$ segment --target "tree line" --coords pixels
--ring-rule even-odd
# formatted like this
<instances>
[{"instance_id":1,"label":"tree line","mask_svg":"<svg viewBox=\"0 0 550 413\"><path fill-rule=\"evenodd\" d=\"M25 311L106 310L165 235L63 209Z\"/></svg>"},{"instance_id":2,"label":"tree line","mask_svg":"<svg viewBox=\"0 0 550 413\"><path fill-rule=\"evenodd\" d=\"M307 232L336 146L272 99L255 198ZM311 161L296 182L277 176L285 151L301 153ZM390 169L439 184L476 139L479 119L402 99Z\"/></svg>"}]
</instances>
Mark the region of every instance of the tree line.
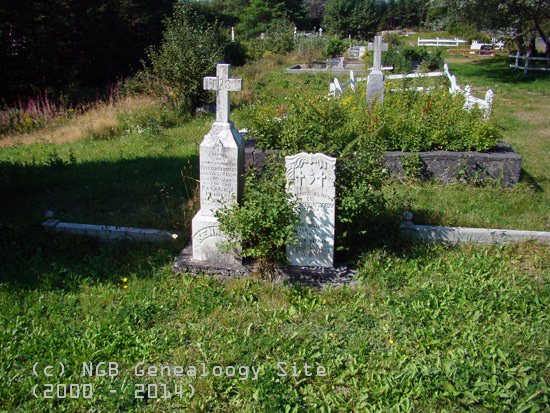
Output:
<instances>
[{"instance_id":1,"label":"tree line","mask_svg":"<svg viewBox=\"0 0 550 413\"><path fill-rule=\"evenodd\" d=\"M321 27L329 35L369 40L379 30L416 27L442 29L467 25L475 30L483 29L506 30L514 36L519 46L534 49L534 39L539 35L546 44L549 57L548 39L550 34L550 0L281 0L158 0L154 2L146 0L5 0L0 7L0 100L8 104L17 99L49 93L66 100L92 98L105 86L137 72L152 54L151 50L158 46L175 7L185 2L193 10L197 25L209 24L217 30L220 36L229 36L229 27L235 27L239 40L254 39L261 33L280 26L281 21L288 22L302 31L313 31Z\"/></svg>"}]
</instances>

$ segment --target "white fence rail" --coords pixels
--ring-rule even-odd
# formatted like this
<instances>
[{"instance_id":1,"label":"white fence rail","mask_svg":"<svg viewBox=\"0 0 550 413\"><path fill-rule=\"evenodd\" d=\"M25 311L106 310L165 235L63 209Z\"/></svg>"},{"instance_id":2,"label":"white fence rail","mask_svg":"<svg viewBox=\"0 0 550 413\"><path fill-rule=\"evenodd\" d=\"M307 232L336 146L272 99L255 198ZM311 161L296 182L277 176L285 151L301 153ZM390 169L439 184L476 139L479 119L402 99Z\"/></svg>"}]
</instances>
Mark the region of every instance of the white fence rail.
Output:
<instances>
[{"instance_id":1,"label":"white fence rail","mask_svg":"<svg viewBox=\"0 0 550 413\"><path fill-rule=\"evenodd\" d=\"M465 40L459 39L458 38L452 39L442 39L438 38L432 39L424 39L418 38L417 45L420 46L432 46L437 47L441 46L446 47L444 46L450 47L452 46L457 47L464 43L469 43Z\"/></svg>"},{"instance_id":2,"label":"white fence rail","mask_svg":"<svg viewBox=\"0 0 550 413\"><path fill-rule=\"evenodd\" d=\"M413 214L407 211L404 215L404 221L401 226L401 232L404 237L429 242L458 244L459 243L501 244L507 244L525 242L534 242L547 245L550 245L550 232L536 231L528 231L501 229L469 228L416 225L412 222Z\"/></svg>"},{"instance_id":3,"label":"white fence rail","mask_svg":"<svg viewBox=\"0 0 550 413\"><path fill-rule=\"evenodd\" d=\"M471 95L471 89L469 84L463 89L457 84L456 77L450 74L449 69L447 63L444 66L444 72L451 84L449 91L452 95L459 93L463 95L465 99L464 109L469 111L477 105L481 109L485 110L485 119L489 118L491 113L494 96L494 92L490 89L486 92L485 99L478 98Z\"/></svg>"},{"instance_id":4,"label":"white fence rail","mask_svg":"<svg viewBox=\"0 0 550 413\"><path fill-rule=\"evenodd\" d=\"M546 71L550 71L550 67L535 67L529 66L529 61L550 61L550 58L531 57L528 52L527 56L520 56L518 51L517 55L510 54L509 57L516 59L514 64L510 64L510 67L519 69L523 69L525 75L530 70ZM520 65L520 60L526 60L523 66Z\"/></svg>"},{"instance_id":5,"label":"white fence rail","mask_svg":"<svg viewBox=\"0 0 550 413\"><path fill-rule=\"evenodd\" d=\"M491 114L494 97L494 92L490 89L486 92L484 100L471 95L471 89L469 84L463 89L457 84L456 77L450 74L447 63L444 66L444 72L415 73L413 74L393 74L386 77L388 79L418 78L427 77L432 77L446 75L450 82L449 92L454 95L458 93L462 95L465 100L464 105L464 109L469 111L476 106L484 111L485 120L489 118ZM365 81L369 78L355 78L354 72L350 70L350 79L341 85L337 77L330 85L330 93L335 96L343 95L345 88L350 87L354 92L356 82ZM421 90L428 90L434 87L423 88L425 87L418 87L412 89ZM404 89L394 89L399 91Z\"/></svg>"},{"instance_id":6,"label":"white fence rail","mask_svg":"<svg viewBox=\"0 0 550 413\"><path fill-rule=\"evenodd\" d=\"M333 82L330 85L330 93L334 95L334 96L338 96L343 94L343 90L349 86L354 92L355 90L355 84L357 80L356 80L353 69L350 72L350 79L343 84L340 84L339 80L335 77Z\"/></svg>"}]
</instances>

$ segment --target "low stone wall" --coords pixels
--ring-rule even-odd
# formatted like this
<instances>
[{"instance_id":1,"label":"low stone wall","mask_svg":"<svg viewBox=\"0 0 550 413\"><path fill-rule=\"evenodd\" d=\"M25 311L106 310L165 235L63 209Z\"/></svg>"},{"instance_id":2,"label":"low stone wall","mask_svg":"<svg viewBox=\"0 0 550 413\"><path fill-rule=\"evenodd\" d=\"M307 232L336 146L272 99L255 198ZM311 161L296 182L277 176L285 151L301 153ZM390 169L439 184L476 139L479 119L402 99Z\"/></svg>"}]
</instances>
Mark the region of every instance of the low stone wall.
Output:
<instances>
[{"instance_id":1,"label":"low stone wall","mask_svg":"<svg viewBox=\"0 0 550 413\"><path fill-rule=\"evenodd\" d=\"M426 180L433 178L444 183L465 182L469 181L484 182L490 179L503 186L510 186L519 184L521 172L521 155L513 151L510 145L501 142L488 152L467 152L433 151L417 153L421 161L421 178ZM391 151L384 154L384 165L397 177L406 175L402 163L402 159L416 153ZM266 155L261 149L254 147L254 139L246 141L245 148L245 169L252 167L261 168L265 161ZM277 153L272 150L267 153Z\"/></svg>"},{"instance_id":2,"label":"low stone wall","mask_svg":"<svg viewBox=\"0 0 550 413\"><path fill-rule=\"evenodd\" d=\"M465 182L469 181L484 182L490 179L503 186L517 185L520 181L522 156L513 151L510 145L501 142L491 150L486 152L465 152L435 151L421 152L417 153L421 162L421 178L426 179L434 178L444 183ZM405 172L403 166L403 158L416 153L391 151L384 154L384 163L395 176L403 176Z\"/></svg>"}]
</instances>

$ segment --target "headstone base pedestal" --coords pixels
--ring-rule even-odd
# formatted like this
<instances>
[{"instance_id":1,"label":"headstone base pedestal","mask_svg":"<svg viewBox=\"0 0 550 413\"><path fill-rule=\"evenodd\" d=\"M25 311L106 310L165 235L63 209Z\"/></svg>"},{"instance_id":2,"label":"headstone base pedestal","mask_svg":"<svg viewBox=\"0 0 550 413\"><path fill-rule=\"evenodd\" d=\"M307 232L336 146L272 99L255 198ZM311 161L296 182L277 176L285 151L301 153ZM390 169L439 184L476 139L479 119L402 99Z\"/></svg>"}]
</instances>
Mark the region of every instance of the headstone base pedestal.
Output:
<instances>
[{"instance_id":1,"label":"headstone base pedestal","mask_svg":"<svg viewBox=\"0 0 550 413\"><path fill-rule=\"evenodd\" d=\"M224 251L220 245L228 241L227 236L221 232L217 218L212 216L206 216L202 215L202 211L199 211L192 220L192 236L193 250L192 248L193 259L198 262L208 262L223 265L239 265L241 261L239 255L240 251L228 252Z\"/></svg>"},{"instance_id":2,"label":"headstone base pedestal","mask_svg":"<svg viewBox=\"0 0 550 413\"><path fill-rule=\"evenodd\" d=\"M193 258L193 244L191 240L188 245L182 251L176 259L172 269L174 273L187 273L195 275L205 274L208 275L214 275L221 278L232 277L244 277L255 271L252 266L243 264L237 261L230 262L217 260L203 261L198 261Z\"/></svg>"},{"instance_id":3,"label":"headstone base pedestal","mask_svg":"<svg viewBox=\"0 0 550 413\"><path fill-rule=\"evenodd\" d=\"M378 103L382 103L384 99L384 76L382 72L371 72L368 77L366 96L367 102L371 103L376 100Z\"/></svg>"},{"instance_id":4,"label":"headstone base pedestal","mask_svg":"<svg viewBox=\"0 0 550 413\"><path fill-rule=\"evenodd\" d=\"M319 289L335 288L344 286L355 287L358 282L352 279L358 272L342 265L338 265L329 268L325 267L313 267L295 266L287 265L279 268L272 281L275 284L283 285L287 283L291 285L300 284ZM178 274L182 273L197 276L203 274L212 276L221 281L226 281L237 278L252 277L257 274L257 268L255 264L237 263L232 264L208 261L197 261L193 259L193 247L191 241L177 258L172 269L174 273Z\"/></svg>"}]
</instances>

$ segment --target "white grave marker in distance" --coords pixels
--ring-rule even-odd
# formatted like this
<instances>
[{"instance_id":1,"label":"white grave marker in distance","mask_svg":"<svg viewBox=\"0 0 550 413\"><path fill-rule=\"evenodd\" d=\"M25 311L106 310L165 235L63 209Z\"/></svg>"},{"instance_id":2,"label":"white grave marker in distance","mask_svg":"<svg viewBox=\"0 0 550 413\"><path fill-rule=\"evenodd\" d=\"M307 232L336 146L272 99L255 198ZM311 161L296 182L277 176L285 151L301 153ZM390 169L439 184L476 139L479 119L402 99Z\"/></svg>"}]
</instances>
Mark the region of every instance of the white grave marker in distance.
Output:
<instances>
[{"instance_id":1,"label":"white grave marker in distance","mask_svg":"<svg viewBox=\"0 0 550 413\"><path fill-rule=\"evenodd\" d=\"M367 87L366 98L370 105L375 99L379 102L383 102L384 96L384 76L382 72L382 62L381 64L382 51L388 51L388 43L382 43L382 36L375 36L374 43L369 42L368 47L368 51L374 51L373 64L373 68L367 79Z\"/></svg>"}]
</instances>

